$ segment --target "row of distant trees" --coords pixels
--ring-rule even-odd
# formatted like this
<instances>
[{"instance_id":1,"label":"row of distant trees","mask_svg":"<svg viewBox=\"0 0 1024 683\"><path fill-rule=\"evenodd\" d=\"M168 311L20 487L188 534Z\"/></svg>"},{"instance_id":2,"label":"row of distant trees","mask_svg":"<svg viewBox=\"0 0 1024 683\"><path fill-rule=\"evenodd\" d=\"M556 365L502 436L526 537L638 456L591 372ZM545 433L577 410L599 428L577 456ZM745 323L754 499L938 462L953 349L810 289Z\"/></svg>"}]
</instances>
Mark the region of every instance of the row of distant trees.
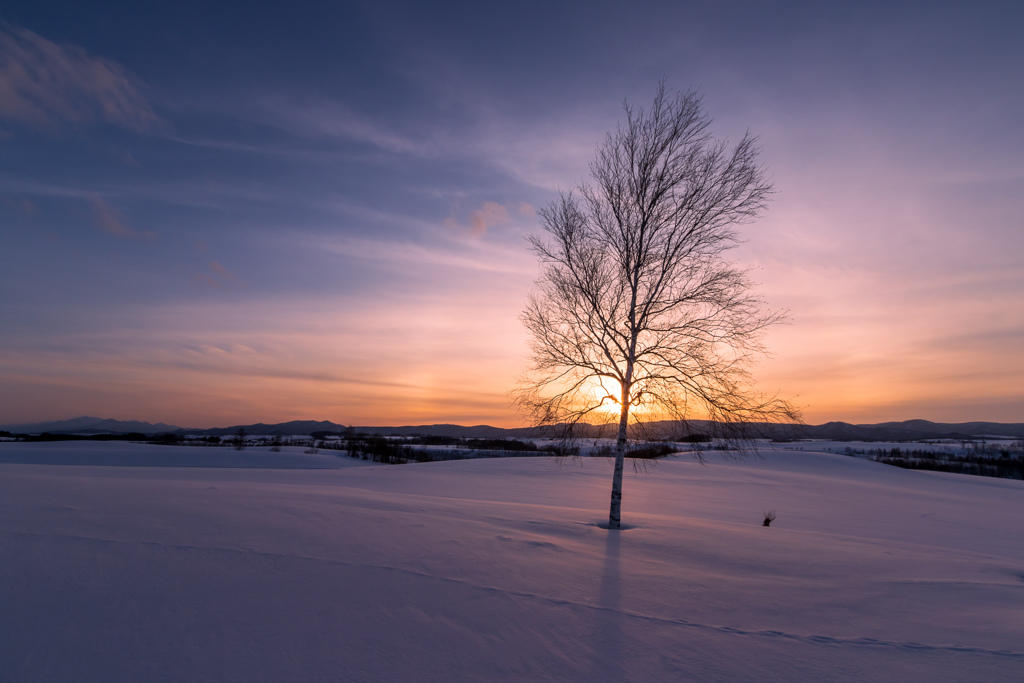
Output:
<instances>
[{"instance_id":1,"label":"row of distant trees","mask_svg":"<svg viewBox=\"0 0 1024 683\"><path fill-rule=\"evenodd\" d=\"M250 437L242 428L230 438L215 437L189 438L175 434L166 434L143 440L156 444L230 447L240 451L248 447L268 447L272 451L280 451L283 446L304 447L306 453L317 453L322 449L344 453L350 457L387 464L395 464L512 455L567 456L580 455L580 444L557 441L538 445L534 442L511 439L466 438L430 435L418 436L387 437L373 434L359 434L350 429L343 432L315 432L308 438L273 436ZM666 443L634 443L627 452L626 457L636 459L653 459L677 452L678 446ZM588 454L595 457L615 456L615 447L605 444L589 448Z\"/></svg>"},{"instance_id":2,"label":"row of distant trees","mask_svg":"<svg viewBox=\"0 0 1024 683\"><path fill-rule=\"evenodd\" d=\"M1024 479L1024 440L1010 443L994 444L957 451L937 450L925 450L895 447L872 449L856 449L848 447L844 450L846 455L859 456L878 462L907 469L929 470L971 475L1013 479Z\"/></svg>"}]
</instances>

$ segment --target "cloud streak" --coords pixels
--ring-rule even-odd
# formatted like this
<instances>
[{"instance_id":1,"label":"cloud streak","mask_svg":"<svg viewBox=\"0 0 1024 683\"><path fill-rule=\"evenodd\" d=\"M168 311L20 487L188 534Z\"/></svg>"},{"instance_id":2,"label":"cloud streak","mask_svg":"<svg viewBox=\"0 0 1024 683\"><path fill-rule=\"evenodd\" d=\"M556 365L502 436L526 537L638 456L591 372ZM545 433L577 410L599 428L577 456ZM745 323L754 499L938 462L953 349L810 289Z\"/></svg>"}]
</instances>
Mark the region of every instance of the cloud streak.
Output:
<instances>
[{"instance_id":1,"label":"cloud streak","mask_svg":"<svg viewBox=\"0 0 1024 683\"><path fill-rule=\"evenodd\" d=\"M511 223L509 211L504 205L491 201L485 201L480 209L472 211L469 216L469 233L475 237L482 237L489 228L507 225ZM444 222L448 227L458 229L463 228L454 217L450 217ZM522 206L530 206L523 202Z\"/></svg>"},{"instance_id":2,"label":"cloud streak","mask_svg":"<svg viewBox=\"0 0 1024 683\"><path fill-rule=\"evenodd\" d=\"M139 231L128 226L121 212L101 198L93 198L90 203L93 213L94 222L97 228L103 232L118 237L130 239L154 239L156 234L148 230Z\"/></svg>"},{"instance_id":3,"label":"cloud streak","mask_svg":"<svg viewBox=\"0 0 1024 683\"><path fill-rule=\"evenodd\" d=\"M107 59L90 55L83 49L73 45L61 46L27 29L0 25L0 118L37 128L52 128L61 123L78 126L101 122L116 124L138 131L146 131L161 121L140 91L138 82L121 66Z\"/></svg>"},{"instance_id":4,"label":"cloud streak","mask_svg":"<svg viewBox=\"0 0 1024 683\"><path fill-rule=\"evenodd\" d=\"M524 249L515 250L501 246L482 246L476 249L471 245L459 245L451 242L448 248L429 246L413 242L384 241L354 238L320 240L321 248L340 255L375 261L391 269L408 270L409 266L454 268L461 270L529 277L535 275L535 265Z\"/></svg>"}]
</instances>

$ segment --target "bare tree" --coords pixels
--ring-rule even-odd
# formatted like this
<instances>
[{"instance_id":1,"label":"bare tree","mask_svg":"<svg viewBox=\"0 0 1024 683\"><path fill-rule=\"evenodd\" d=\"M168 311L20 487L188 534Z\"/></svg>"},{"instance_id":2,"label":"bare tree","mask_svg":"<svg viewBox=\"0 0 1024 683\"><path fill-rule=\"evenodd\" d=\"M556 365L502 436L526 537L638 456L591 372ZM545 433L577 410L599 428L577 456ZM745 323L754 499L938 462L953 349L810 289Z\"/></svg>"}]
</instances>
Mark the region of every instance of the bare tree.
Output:
<instances>
[{"instance_id":1,"label":"bare tree","mask_svg":"<svg viewBox=\"0 0 1024 683\"><path fill-rule=\"evenodd\" d=\"M530 369L515 393L520 410L536 425L558 425L566 435L582 424L618 421L609 527L620 529L622 475L628 436L637 425L651 421L704 419L723 436L740 436L739 425L798 420L800 415L788 402L754 391L749 370L753 360L765 352L761 340L763 329L783 319L754 294L747 271L724 258L725 252L739 242L735 227L760 215L773 188L757 158L756 139L747 134L732 148L708 133L711 120L702 110L702 97L692 91L672 97L661 83L649 111L624 104L626 122L608 135L590 166L593 184L583 184L539 211L547 236L530 238L543 272L521 318L532 335Z\"/></svg>"}]
</instances>

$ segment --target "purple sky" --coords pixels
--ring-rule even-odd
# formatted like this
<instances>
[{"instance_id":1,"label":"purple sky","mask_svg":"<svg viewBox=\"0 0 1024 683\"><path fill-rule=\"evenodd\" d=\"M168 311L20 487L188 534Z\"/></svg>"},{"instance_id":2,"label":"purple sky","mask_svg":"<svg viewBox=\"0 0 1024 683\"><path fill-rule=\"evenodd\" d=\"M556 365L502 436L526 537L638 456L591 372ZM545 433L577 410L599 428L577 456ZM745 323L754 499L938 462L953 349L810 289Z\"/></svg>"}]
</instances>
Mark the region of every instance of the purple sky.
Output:
<instances>
[{"instance_id":1,"label":"purple sky","mask_svg":"<svg viewBox=\"0 0 1024 683\"><path fill-rule=\"evenodd\" d=\"M506 396L525 366L526 338L517 317L538 270L523 236L540 229L534 210L583 179L597 145L620 118L622 99L646 105L662 77L674 89L699 88L718 136L736 141L747 129L758 135L778 192L764 218L744 227L737 259L752 266L770 305L790 311L791 323L767 336L775 355L758 366L761 389L796 398L809 422L904 420L1024 422L1024 95L1021 3L613 2L543 3L104 3L14 2L0 14L0 425L90 415L198 426L305 418L357 424L463 423L520 424Z\"/></svg>"}]
</instances>

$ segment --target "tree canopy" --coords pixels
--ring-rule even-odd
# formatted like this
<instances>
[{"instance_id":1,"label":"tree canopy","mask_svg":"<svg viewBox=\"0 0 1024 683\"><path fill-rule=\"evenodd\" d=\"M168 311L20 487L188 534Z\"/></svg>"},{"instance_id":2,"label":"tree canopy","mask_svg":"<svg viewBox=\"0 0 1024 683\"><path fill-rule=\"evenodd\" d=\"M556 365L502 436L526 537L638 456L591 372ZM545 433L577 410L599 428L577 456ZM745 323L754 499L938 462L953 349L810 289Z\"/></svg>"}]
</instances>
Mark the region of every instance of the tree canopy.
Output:
<instances>
[{"instance_id":1,"label":"tree canopy","mask_svg":"<svg viewBox=\"0 0 1024 683\"><path fill-rule=\"evenodd\" d=\"M735 427L752 423L798 420L798 412L786 401L756 391L749 370L764 351L762 331L783 319L783 313L769 310L754 290L748 271L724 257L739 241L736 226L760 216L773 189L757 158L759 149L749 132L734 147L712 137L700 95L692 91L672 96L661 83L649 110L625 104L626 121L608 135L590 166L591 180L540 210L545 235L530 239L543 270L521 318L531 334L531 366L515 395L519 406L535 425L560 425L570 434L575 424L618 421L616 467L610 524L617 529L622 465L630 425L653 420L703 420L723 436L742 434Z\"/></svg>"}]
</instances>

